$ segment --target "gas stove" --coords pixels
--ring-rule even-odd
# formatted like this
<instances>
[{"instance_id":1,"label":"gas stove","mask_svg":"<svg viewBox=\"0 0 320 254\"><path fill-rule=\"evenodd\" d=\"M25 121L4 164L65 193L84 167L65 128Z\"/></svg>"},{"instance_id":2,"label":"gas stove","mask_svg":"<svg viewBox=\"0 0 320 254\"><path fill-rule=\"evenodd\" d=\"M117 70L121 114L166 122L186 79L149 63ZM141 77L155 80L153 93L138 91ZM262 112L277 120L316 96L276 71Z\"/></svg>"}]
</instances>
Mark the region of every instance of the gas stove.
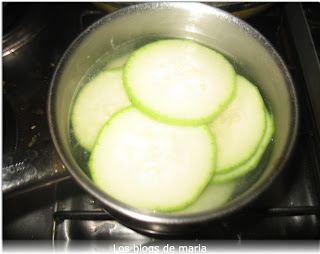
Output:
<instances>
[{"instance_id":1,"label":"gas stove","mask_svg":"<svg viewBox=\"0 0 320 254\"><path fill-rule=\"evenodd\" d=\"M172 246L176 251L180 245L190 246L199 252L205 246L207 251L211 248L222 248L225 243L216 240L230 240L228 248L237 248L244 245L245 240L290 240L295 239L316 240L320 239L320 104L318 98L320 94L320 67L319 63L320 45L320 5L316 3L275 3L263 8L257 4L253 8L260 10L243 18L265 36L274 46L287 64L292 76L296 87L300 105L301 123L296 153L291 163L290 176L277 182L267 195L260 198L257 203L224 221L213 224L209 223L203 230L175 237L169 246L165 237L141 234L122 225L111 217L101 204L84 191L70 176L58 157L50 137L46 114L47 90L55 68L67 47L84 29L107 13L130 3L95 4L91 3L2 3L3 13L3 84L2 88L3 108L3 159L2 178L3 200L3 228L4 250L16 249L24 251L25 246L63 250L81 249L119 252L153 250ZM294 248L308 249L319 248L317 241L293 245ZM239 14L239 6L247 7L251 4L243 4L217 7ZM39 245L30 240L44 240ZM72 240L91 240L81 242ZM8 240L23 240L18 242Z\"/></svg>"}]
</instances>

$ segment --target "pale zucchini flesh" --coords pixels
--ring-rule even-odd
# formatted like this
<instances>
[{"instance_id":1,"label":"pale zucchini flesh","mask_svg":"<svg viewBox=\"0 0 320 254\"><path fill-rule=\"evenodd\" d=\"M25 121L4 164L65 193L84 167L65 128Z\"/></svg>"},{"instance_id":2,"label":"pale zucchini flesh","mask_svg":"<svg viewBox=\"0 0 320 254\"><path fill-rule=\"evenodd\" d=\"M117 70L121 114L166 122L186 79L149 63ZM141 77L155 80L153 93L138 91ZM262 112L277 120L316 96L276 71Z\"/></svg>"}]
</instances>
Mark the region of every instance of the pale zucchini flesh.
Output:
<instances>
[{"instance_id":1,"label":"pale zucchini flesh","mask_svg":"<svg viewBox=\"0 0 320 254\"><path fill-rule=\"evenodd\" d=\"M228 182L218 183L214 183L212 182L208 184L200 197L192 204L180 212L182 214L189 214L195 212L202 211L206 211L218 208L226 204L232 197L236 189L236 181L226 181Z\"/></svg>"},{"instance_id":2,"label":"pale zucchini flesh","mask_svg":"<svg viewBox=\"0 0 320 254\"><path fill-rule=\"evenodd\" d=\"M105 125L100 133L90 157L89 166L93 182L111 196L125 203L136 207L163 212L173 211L184 208L195 201L212 178L215 166L215 144L213 135L206 125L196 127L184 126L176 126L160 123L143 114L134 107L130 106L114 115Z\"/></svg>"},{"instance_id":3,"label":"pale zucchini flesh","mask_svg":"<svg viewBox=\"0 0 320 254\"><path fill-rule=\"evenodd\" d=\"M91 151L95 143L96 138L101 128L108 119L116 112L132 104L131 103L123 86L122 77L123 69L117 68L118 69L109 70L102 72L84 86L80 91L75 100L71 115L71 122L74 135L79 144L88 151Z\"/></svg>"},{"instance_id":4,"label":"pale zucchini flesh","mask_svg":"<svg viewBox=\"0 0 320 254\"><path fill-rule=\"evenodd\" d=\"M189 40L161 40L148 44L133 52L126 63L124 70L124 83L129 96L133 104L142 111L152 117L162 122L178 125L199 125L210 122L216 115L220 113L233 98L236 84L235 80L236 74L234 68L223 55L211 49Z\"/></svg>"},{"instance_id":5,"label":"pale zucchini flesh","mask_svg":"<svg viewBox=\"0 0 320 254\"><path fill-rule=\"evenodd\" d=\"M266 109L266 115L267 125L265 134L257 150L253 156L245 163L241 165L226 173L216 174L214 176L212 180L213 183L222 183L235 179L244 175L256 168L266 150L266 149L270 142L274 132L274 122L272 117Z\"/></svg>"},{"instance_id":6,"label":"pale zucchini flesh","mask_svg":"<svg viewBox=\"0 0 320 254\"><path fill-rule=\"evenodd\" d=\"M71 124L74 135L80 145L91 153L88 164L93 182L113 198L132 206L159 212L170 212L181 210L182 215L198 211L214 209L226 203L235 189L235 179L244 175L256 168L269 143L274 131L273 119L265 107L264 102L257 88L242 76L237 75L231 64L220 53L188 40L161 40L149 44L133 52L114 59L106 64L102 72L82 88L75 101L71 115Z\"/></svg>"},{"instance_id":7,"label":"pale zucchini flesh","mask_svg":"<svg viewBox=\"0 0 320 254\"><path fill-rule=\"evenodd\" d=\"M216 173L218 174L225 173L242 164L251 158L257 149L264 135L266 128L266 119L264 102L257 87L252 84L246 79L244 77L237 75L237 87L235 96L233 100L221 114L212 121L209 125L215 136L217 145L217 164Z\"/></svg>"}]
</instances>

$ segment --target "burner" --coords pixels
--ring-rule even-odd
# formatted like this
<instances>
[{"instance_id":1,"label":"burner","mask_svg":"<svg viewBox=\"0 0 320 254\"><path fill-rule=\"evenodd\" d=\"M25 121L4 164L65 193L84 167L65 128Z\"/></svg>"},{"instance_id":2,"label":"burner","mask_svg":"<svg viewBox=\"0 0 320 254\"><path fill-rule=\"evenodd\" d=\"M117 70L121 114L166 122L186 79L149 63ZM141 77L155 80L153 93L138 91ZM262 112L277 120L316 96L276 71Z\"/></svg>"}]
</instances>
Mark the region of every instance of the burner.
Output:
<instances>
[{"instance_id":1,"label":"burner","mask_svg":"<svg viewBox=\"0 0 320 254\"><path fill-rule=\"evenodd\" d=\"M46 23L46 5L42 4L10 3L3 3L3 46L2 55L3 57L8 55L20 48L29 42L45 27Z\"/></svg>"}]
</instances>

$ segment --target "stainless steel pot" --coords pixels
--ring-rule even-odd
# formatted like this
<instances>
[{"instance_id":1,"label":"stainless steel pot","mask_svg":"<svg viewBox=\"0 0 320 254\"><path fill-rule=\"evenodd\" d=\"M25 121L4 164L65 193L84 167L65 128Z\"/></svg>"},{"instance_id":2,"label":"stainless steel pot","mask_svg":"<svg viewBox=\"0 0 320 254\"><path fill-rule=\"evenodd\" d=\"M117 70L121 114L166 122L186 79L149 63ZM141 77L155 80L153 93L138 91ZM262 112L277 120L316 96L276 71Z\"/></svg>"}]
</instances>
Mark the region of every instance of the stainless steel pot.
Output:
<instances>
[{"instance_id":1,"label":"stainless steel pot","mask_svg":"<svg viewBox=\"0 0 320 254\"><path fill-rule=\"evenodd\" d=\"M77 38L67 50L56 69L49 91L48 108L48 117L51 134L57 151L62 161L76 181L89 193L104 204L107 211L118 220L124 224L136 230L147 233L167 234L176 234L203 224L209 221L218 220L232 213L249 204L268 187L285 167L290 157L296 140L298 123L298 111L297 100L293 84L286 66L270 43L257 31L241 20L230 14L221 10L199 3L162 2L162 3L149 2L124 8L110 14L93 24ZM166 214L155 213L131 207L114 199L99 189L82 170L73 156L70 146L69 132L70 114L73 98L78 87L81 79L92 65L103 55L107 52L112 52L126 42L140 37L147 38L191 38L218 50L237 62L249 78L254 81L265 98L273 114L275 125L275 129L273 146L264 170L260 176L245 192L232 201L219 208L206 209L199 206L194 212L186 213L181 212Z\"/></svg>"}]
</instances>

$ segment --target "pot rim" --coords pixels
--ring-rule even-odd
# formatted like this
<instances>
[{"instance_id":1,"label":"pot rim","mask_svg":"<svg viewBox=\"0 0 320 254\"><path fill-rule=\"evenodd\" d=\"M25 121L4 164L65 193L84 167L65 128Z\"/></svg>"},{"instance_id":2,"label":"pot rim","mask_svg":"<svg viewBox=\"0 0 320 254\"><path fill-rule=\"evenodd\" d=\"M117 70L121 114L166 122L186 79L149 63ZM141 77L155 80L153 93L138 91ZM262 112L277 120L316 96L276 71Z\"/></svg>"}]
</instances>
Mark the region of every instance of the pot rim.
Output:
<instances>
[{"instance_id":1,"label":"pot rim","mask_svg":"<svg viewBox=\"0 0 320 254\"><path fill-rule=\"evenodd\" d=\"M241 209L250 203L263 193L283 170L290 159L297 140L299 121L299 114L298 101L292 78L284 62L269 41L254 28L242 20L223 10L201 3L179 2L150 2L146 3L141 3L123 8L108 14L92 24L85 30L72 42L63 55L53 75L48 92L47 111L50 133L55 147L61 160L75 180L82 186L82 188L105 205L111 215L121 222L129 227L149 233L159 233L157 229L154 229L142 227L138 228L134 221L146 223L154 223L158 225L191 225L219 219ZM194 214L179 214L157 213L133 207L125 204L111 197L98 188L87 176L82 170L78 170L73 167L68 158L64 155L63 150L55 129L54 116L55 111L54 108L53 96L55 87L59 79L59 74L68 60L77 44L90 33L90 31L120 16L126 15L129 13L156 8L161 8L200 9L201 12L208 12L222 17L237 26L241 26L245 32L253 36L265 50L271 54L273 60L280 69L286 83L286 87L290 95L291 131L286 142L285 149L285 154L282 155L282 160L277 162L271 174L261 183L257 186L253 186L241 197L218 209Z\"/></svg>"}]
</instances>

